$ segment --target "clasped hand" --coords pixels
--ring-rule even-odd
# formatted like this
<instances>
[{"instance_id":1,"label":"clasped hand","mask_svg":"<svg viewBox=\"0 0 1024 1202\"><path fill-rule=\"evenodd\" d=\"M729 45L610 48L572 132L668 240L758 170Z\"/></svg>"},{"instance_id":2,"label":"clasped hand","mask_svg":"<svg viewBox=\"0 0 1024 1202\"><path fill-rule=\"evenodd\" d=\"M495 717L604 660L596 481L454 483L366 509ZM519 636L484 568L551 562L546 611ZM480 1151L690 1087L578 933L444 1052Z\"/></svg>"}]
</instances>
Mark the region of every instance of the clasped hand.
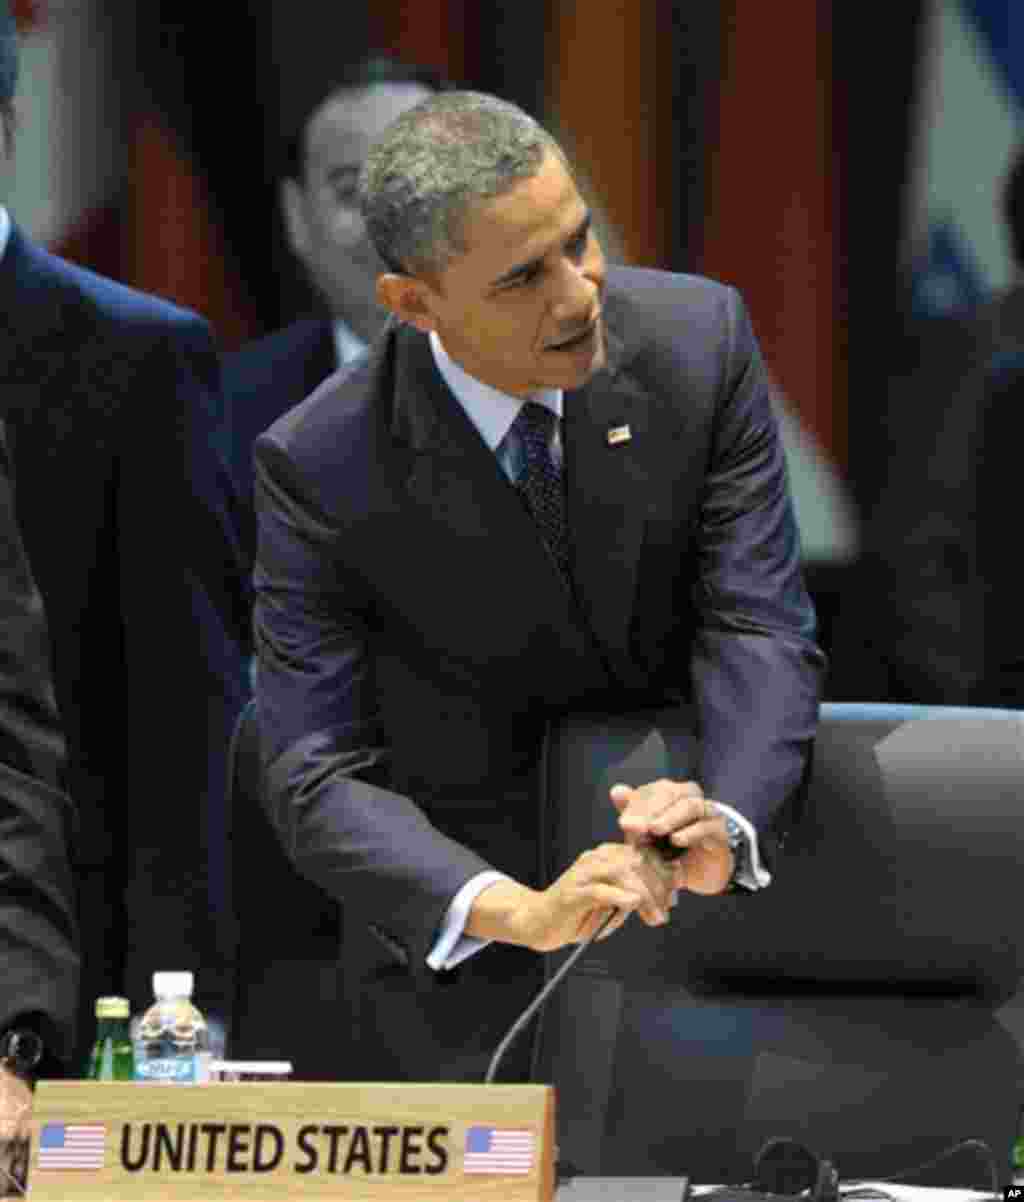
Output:
<instances>
[{"instance_id":1,"label":"clasped hand","mask_svg":"<svg viewBox=\"0 0 1024 1202\"><path fill-rule=\"evenodd\" d=\"M19 1197L25 1194L26 1188L32 1095L29 1087L20 1077L0 1066L0 1197Z\"/></svg>"},{"instance_id":2,"label":"clasped hand","mask_svg":"<svg viewBox=\"0 0 1024 1202\"><path fill-rule=\"evenodd\" d=\"M600 935L601 940L618 930L634 911L649 927L665 923L681 889L703 894L719 894L727 888L733 872L733 854L730 848L724 819L695 782L679 782L662 779L635 788L617 783L609 795L618 812L624 842L603 844L582 854L552 885L538 894L530 908L528 944L539 951L552 951L573 942L583 942L598 930L612 908L616 913ZM687 850L685 855L669 863L652 849L653 841L664 836L676 847Z\"/></svg>"}]
</instances>

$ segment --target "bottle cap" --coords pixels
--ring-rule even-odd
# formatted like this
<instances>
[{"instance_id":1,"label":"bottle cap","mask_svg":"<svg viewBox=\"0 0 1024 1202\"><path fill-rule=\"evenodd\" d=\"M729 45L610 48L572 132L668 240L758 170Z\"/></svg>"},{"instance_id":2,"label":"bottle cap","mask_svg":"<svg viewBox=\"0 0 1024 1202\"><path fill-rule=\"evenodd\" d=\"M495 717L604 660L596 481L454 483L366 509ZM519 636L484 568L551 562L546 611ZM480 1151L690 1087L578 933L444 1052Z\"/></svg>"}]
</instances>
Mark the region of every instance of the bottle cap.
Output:
<instances>
[{"instance_id":1,"label":"bottle cap","mask_svg":"<svg viewBox=\"0 0 1024 1202\"><path fill-rule=\"evenodd\" d=\"M110 996L97 998L95 1005L96 1018L103 1019L128 1018L130 1014L130 1007L129 1000L122 997Z\"/></svg>"},{"instance_id":2,"label":"bottle cap","mask_svg":"<svg viewBox=\"0 0 1024 1202\"><path fill-rule=\"evenodd\" d=\"M193 991L193 973L186 971L178 972L154 972L153 977L153 989L155 997L159 999L190 998Z\"/></svg>"}]
</instances>

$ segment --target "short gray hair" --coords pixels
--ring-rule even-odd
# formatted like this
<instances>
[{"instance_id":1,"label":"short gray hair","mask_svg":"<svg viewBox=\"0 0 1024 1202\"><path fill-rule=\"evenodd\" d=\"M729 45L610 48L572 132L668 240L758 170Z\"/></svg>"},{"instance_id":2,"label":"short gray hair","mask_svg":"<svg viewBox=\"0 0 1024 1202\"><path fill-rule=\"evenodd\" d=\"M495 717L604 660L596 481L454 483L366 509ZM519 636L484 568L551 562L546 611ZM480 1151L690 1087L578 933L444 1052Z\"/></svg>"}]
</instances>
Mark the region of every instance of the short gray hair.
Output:
<instances>
[{"instance_id":1,"label":"short gray hair","mask_svg":"<svg viewBox=\"0 0 1024 1202\"><path fill-rule=\"evenodd\" d=\"M360 175L360 204L369 235L382 261L391 271L441 273L452 259L468 249L461 237L463 219L473 202L495 198L510 190L518 181L535 176L547 154L552 152L568 167L565 157L555 140L530 116L511 103L483 93L451 90L432 96L398 117L371 148Z\"/></svg>"}]
</instances>

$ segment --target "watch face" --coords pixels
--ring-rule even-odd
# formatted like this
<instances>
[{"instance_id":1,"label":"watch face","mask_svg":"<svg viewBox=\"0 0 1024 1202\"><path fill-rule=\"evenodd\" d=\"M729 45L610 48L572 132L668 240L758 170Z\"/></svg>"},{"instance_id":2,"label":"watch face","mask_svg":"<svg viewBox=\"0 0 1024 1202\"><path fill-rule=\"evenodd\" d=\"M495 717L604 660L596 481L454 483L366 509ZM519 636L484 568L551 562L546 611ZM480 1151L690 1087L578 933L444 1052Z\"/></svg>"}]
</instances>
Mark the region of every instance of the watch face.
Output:
<instances>
[{"instance_id":1,"label":"watch face","mask_svg":"<svg viewBox=\"0 0 1024 1202\"><path fill-rule=\"evenodd\" d=\"M43 1041L36 1032L25 1029L15 1029L6 1033L0 1041L3 1058L15 1072L23 1074L29 1072L39 1064L43 1054Z\"/></svg>"}]
</instances>

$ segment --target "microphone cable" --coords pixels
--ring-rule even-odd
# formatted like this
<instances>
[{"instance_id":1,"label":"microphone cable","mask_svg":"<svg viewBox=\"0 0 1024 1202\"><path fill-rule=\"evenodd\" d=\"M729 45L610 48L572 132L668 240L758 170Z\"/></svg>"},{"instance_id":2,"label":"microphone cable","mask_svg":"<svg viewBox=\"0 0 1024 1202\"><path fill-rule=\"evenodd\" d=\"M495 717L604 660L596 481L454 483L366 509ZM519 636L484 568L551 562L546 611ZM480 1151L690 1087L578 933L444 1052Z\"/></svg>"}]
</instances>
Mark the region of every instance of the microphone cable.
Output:
<instances>
[{"instance_id":1,"label":"microphone cable","mask_svg":"<svg viewBox=\"0 0 1024 1202\"><path fill-rule=\"evenodd\" d=\"M508 1030L492 1057L484 1079L484 1084L492 1084L499 1065L507 1049L574 965L606 928L618 912L613 907L598 928L588 938L578 945Z\"/></svg>"},{"instance_id":2,"label":"microphone cable","mask_svg":"<svg viewBox=\"0 0 1024 1202\"><path fill-rule=\"evenodd\" d=\"M484 1079L484 1084L491 1084L506 1050L580 958L607 927L615 915L620 911L613 907L598 928L575 949L509 1029L493 1055ZM683 857L688 849L675 846L665 834L644 845L648 863L664 873L674 861Z\"/></svg>"}]
</instances>

